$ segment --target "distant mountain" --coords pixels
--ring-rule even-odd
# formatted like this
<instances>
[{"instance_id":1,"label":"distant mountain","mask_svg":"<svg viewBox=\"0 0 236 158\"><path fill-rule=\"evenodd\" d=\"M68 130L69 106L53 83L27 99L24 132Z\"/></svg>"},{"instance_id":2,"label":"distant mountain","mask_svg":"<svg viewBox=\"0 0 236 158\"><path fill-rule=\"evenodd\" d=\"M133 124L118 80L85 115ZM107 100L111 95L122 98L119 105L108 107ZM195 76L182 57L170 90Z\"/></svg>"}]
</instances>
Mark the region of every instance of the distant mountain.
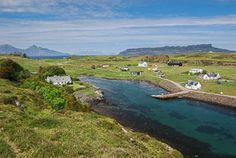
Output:
<instances>
[{"instance_id":1,"label":"distant mountain","mask_svg":"<svg viewBox=\"0 0 236 158\"><path fill-rule=\"evenodd\" d=\"M23 53L21 54L25 53L27 56L32 57L45 57L62 56L69 56L69 54L56 51L45 48L39 47L34 45L26 49L22 49L16 48L10 45L6 44L4 45L0 45L0 54L4 54L17 53Z\"/></svg>"},{"instance_id":2,"label":"distant mountain","mask_svg":"<svg viewBox=\"0 0 236 158\"><path fill-rule=\"evenodd\" d=\"M198 45L180 46L168 46L152 48L138 48L128 49L119 53L119 55L126 56L134 56L149 55L153 55L170 54L182 54L200 52L211 52L209 51L216 52L222 52L231 53L235 53L236 51L232 51L230 50L213 47L211 44L202 44Z\"/></svg>"},{"instance_id":3,"label":"distant mountain","mask_svg":"<svg viewBox=\"0 0 236 158\"><path fill-rule=\"evenodd\" d=\"M18 52L16 53L22 52L22 49L19 49L7 44L3 45L0 45L0 54L5 53L6 54L15 53Z\"/></svg>"}]
</instances>

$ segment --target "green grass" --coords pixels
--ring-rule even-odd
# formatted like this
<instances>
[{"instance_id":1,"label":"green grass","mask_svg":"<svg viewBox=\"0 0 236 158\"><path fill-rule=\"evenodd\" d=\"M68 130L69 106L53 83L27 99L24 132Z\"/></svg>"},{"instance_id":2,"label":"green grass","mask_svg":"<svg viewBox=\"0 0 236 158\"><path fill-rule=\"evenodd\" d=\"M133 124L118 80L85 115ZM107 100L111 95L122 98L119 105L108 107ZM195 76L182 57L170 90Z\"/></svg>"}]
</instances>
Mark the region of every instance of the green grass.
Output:
<instances>
[{"instance_id":1,"label":"green grass","mask_svg":"<svg viewBox=\"0 0 236 158\"><path fill-rule=\"evenodd\" d=\"M67 110L60 112L53 112L37 93L30 89L20 88L18 84L15 84L6 80L0 79L0 134L0 157L66 157L142 157L179 158L183 156L180 153L157 140L144 134L138 133L127 129L127 133L122 130L123 127L114 120L110 118L91 112L86 113L82 112L75 112ZM4 103L5 98L15 96L16 96L23 106L24 108L24 112L22 112L13 105Z\"/></svg>"},{"instance_id":2,"label":"green grass","mask_svg":"<svg viewBox=\"0 0 236 158\"><path fill-rule=\"evenodd\" d=\"M89 57L91 56L83 57L74 57L67 59L28 59L17 57L11 57L11 58L21 64L25 68L33 72L37 72L39 67L39 66L43 66L56 65L61 67L65 69L67 74L71 75L73 78L77 78L79 75L94 76L115 79L127 79L146 80L158 84L160 80L153 71L150 71L145 68L138 68L137 63L144 57L113 57L109 56ZM182 84L188 82L186 81L190 79L198 81L203 84L203 91L217 93L224 92L224 94L232 95L236 95L236 73L235 66L231 66L211 65L205 66L200 64L196 65L191 62L186 64L182 67L170 67L163 63L150 62L147 64L151 65L155 64L159 66L159 68L165 75L169 79L178 82ZM210 53L196 53L198 54L181 55L171 56L170 58L173 60L182 60L195 61L204 59L218 61L225 61L236 62L236 58L234 54ZM214 82L210 81L205 81L201 79L197 76L191 76L185 73L186 72L195 67L197 68L201 68L210 72L214 72L219 73L224 78L232 81L232 82L219 85ZM130 71L142 71L144 72L142 76L132 76L127 72L121 72L118 68L129 65ZM107 68L100 67L104 64L111 65ZM92 65L96 65L96 69L91 68ZM90 89L83 91L92 93ZM0 56L0 58L4 58L6 56ZM79 86L77 83L73 87Z\"/></svg>"},{"instance_id":3,"label":"green grass","mask_svg":"<svg viewBox=\"0 0 236 158\"><path fill-rule=\"evenodd\" d=\"M128 129L126 134L123 130L121 126L114 120L104 116L101 116L92 112L88 113L74 112L67 110L59 113L51 111L48 105L39 94L32 90L21 87L18 83L13 83L6 80L0 79L0 140L0 157L96 157L164 157L162 158L182 157L180 153L155 139L144 134L134 132ZM56 65L65 69L67 74L71 75L74 78L83 75L109 78L114 79L146 80L156 84L161 81L152 70L150 71L145 68L138 68L137 63L144 57L134 57L130 58L124 57L111 57L107 56L95 57L74 57L67 59L28 59L12 56L8 56L32 72L37 72L40 66L47 66ZM187 63L182 67L169 67L163 63L149 62L149 65L156 64L168 79L184 84L187 80L191 79L201 82L203 87L203 91L216 93L225 92L223 94L236 95L236 72L234 66L221 66L216 64L207 66L201 65L197 65L192 61L201 60L225 61L235 62L235 57L232 55L200 53L196 54L172 56L170 59L191 61ZM219 85L212 81L205 81L197 76L191 76L185 73L194 67L201 68L210 72L218 72L222 77L230 81ZM89 96L96 96L95 89L89 84L76 81L72 86L73 90L78 90L82 93ZM17 97L24 107L24 112L22 112L13 105L5 103L12 97ZM131 71L143 71L143 76L132 76L127 72L122 72L118 69L123 66L129 66ZM102 68L103 63L110 65L108 68ZM90 67L93 65L97 66L95 70ZM0 58L5 58L6 56L0 56Z\"/></svg>"}]
</instances>

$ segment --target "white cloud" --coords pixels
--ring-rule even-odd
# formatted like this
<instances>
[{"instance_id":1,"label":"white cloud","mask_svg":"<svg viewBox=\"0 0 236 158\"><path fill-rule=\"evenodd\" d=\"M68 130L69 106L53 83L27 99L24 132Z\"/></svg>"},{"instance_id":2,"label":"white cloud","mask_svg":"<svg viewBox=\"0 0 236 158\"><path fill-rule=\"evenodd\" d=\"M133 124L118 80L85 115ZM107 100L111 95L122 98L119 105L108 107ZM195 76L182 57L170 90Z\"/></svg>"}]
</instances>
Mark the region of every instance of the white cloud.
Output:
<instances>
[{"instance_id":1,"label":"white cloud","mask_svg":"<svg viewBox=\"0 0 236 158\"><path fill-rule=\"evenodd\" d=\"M234 14L229 16L206 18L182 18L160 19L134 19L100 20L78 20L56 21L40 21L18 20L12 21L8 19L1 19L0 28L0 44L7 43L22 47L25 47L34 44L36 44L54 49L63 51L78 52L84 50L108 52L116 53L124 49L134 47L140 47L166 45L181 45L205 43L212 43L221 46L227 46L226 48L236 49L234 42L236 39L236 19Z\"/></svg>"},{"instance_id":2,"label":"white cloud","mask_svg":"<svg viewBox=\"0 0 236 158\"><path fill-rule=\"evenodd\" d=\"M30 13L30 12L44 14L51 14L61 18L65 17L66 18L70 18L70 16L75 16L80 18L93 17L118 17L124 14L125 15L124 13L119 13L113 10L114 7L118 7L122 6L122 4L121 0L0 0L0 11L3 12L11 12L15 13L19 12Z\"/></svg>"}]
</instances>

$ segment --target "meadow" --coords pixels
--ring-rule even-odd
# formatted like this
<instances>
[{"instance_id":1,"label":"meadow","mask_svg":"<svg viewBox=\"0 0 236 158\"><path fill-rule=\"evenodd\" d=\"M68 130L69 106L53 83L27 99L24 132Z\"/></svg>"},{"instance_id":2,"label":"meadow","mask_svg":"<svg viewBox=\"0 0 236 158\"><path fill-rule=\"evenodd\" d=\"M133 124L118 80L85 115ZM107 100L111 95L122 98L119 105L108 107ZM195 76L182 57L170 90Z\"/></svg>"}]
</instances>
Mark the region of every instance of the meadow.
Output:
<instances>
[{"instance_id":1,"label":"meadow","mask_svg":"<svg viewBox=\"0 0 236 158\"><path fill-rule=\"evenodd\" d=\"M180 55L170 56L170 60L175 60L184 62L184 66L180 67L171 67L164 63L155 62L155 61L148 62L149 66L153 65L157 65L159 70L161 70L164 74L166 78L174 81L179 83L183 86L188 80L199 81L202 85L202 90L206 92L216 93L220 93L222 92L227 95L236 95L236 71L235 66L224 66L218 62L236 62L236 54L212 53L198 53L196 54ZM137 67L138 62L143 59L146 59L143 57L133 57L111 56L85 56L81 57L77 56L72 56L71 58L65 59L28 59L16 57L10 57L19 63L25 68L34 73L36 73L40 66L45 66L54 65L59 66L65 69L67 74L71 75L73 78L77 78L79 76L93 76L114 79L144 80L149 81L157 85L161 80L153 70L148 70L147 68L143 68ZM222 76L223 80L222 84L217 84L216 81L207 81L202 79L196 75L190 75L186 72L193 68L201 68L209 72L213 72L218 73ZM143 71L143 74L140 76L134 76L129 74L129 72L122 72L119 68L124 66L128 66L131 71ZM201 63L201 62L207 60L214 61L209 64ZM109 67L103 68L102 65L109 65ZM94 65L95 69L90 68Z\"/></svg>"},{"instance_id":2,"label":"meadow","mask_svg":"<svg viewBox=\"0 0 236 158\"><path fill-rule=\"evenodd\" d=\"M129 129L125 129L113 119L99 115L93 112L76 112L69 110L65 110L58 112L52 110L44 98L38 93L32 89L22 87L20 83L11 82L4 79L0 79L0 116L1 120L0 125L0 157L77 157L140 157L155 157L170 158L174 157L178 158L183 156L179 152L171 148L165 144L147 135L135 132ZM77 81L78 76L93 76L114 79L144 80L157 84L162 80L153 70L137 67L138 62L145 57L98 56L96 57L86 56L82 57L76 56L66 59L31 59L13 56L0 55L0 59L7 58L11 58L33 74L37 74L39 67L54 66L58 66L64 69L68 75L73 76L74 82L71 86L74 90L78 90L82 93L89 96L95 96L94 89L91 85ZM217 93L223 92L229 95L236 95L236 77L235 66L224 66L216 64L207 65L195 64L192 61L205 59L202 57L197 57L193 55L189 57L183 56L170 56L170 60L185 60L183 67L170 67L165 63L161 63L153 61L147 63L150 65L157 65L159 70L163 72L168 79L175 81L183 85L189 79L199 81L203 86L203 91ZM197 76L191 76L185 73L193 67L202 68L210 72L219 72L227 81L222 84L216 84L215 81L204 81ZM124 66L128 66L131 71L143 71L142 76L134 76L119 69ZM225 61L236 62L234 57L215 59L210 58L212 57L216 58L217 55L213 54L207 58L215 61ZM23 111L8 101L13 97L17 98L23 106ZM110 65L104 69L103 65Z\"/></svg>"},{"instance_id":3,"label":"meadow","mask_svg":"<svg viewBox=\"0 0 236 158\"><path fill-rule=\"evenodd\" d=\"M92 157L147 157L174 158L182 158L183 156L177 151L163 143L145 134L134 132L130 129L126 129L113 119L99 115L93 112L84 112L74 111L66 109L58 111L52 109L46 99L44 99L42 95L33 89L25 87L22 83L14 82L4 79L0 79L0 157L14 158L37 157ZM16 99L21 103L21 108L15 105L12 101ZM82 88L77 86L74 88Z\"/></svg>"}]
</instances>

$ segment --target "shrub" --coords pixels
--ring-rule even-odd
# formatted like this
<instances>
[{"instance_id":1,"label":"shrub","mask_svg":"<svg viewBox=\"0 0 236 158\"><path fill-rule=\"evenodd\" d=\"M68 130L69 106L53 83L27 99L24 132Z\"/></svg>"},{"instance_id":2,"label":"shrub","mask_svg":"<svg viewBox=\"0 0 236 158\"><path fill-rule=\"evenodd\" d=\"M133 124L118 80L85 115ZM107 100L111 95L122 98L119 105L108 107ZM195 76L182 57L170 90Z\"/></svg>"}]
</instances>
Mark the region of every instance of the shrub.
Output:
<instances>
[{"instance_id":1,"label":"shrub","mask_svg":"<svg viewBox=\"0 0 236 158\"><path fill-rule=\"evenodd\" d=\"M57 66L50 66L46 67L40 67L38 73L40 78L43 79L44 79L49 76L60 75L64 75L66 74L64 69Z\"/></svg>"},{"instance_id":2,"label":"shrub","mask_svg":"<svg viewBox=\"0 0 236 158\"><path fill-rule=\"evenodd\" d=\"M11 96L13 97L9 97L3 98L3 103L6 104L14 104L15 102L16 99L17 101L17 97L15 96Z\"/></svg>"},{"instance_id":3,"label":"shrub","mask_svg":"<svg viewBox=\"0 0 236 158\"><path fill-rule=\"evenodd\" d=\"M56 87L45 82L41 81L37 79L29 79L31 80L27 80L24 84L24 86L32 89L39 93L46 101L47 102L48 102L52 109L56 110L60 110L65 109L76 111L89 111L90 109L88 106L84 105L82 105L80 101L77 101L73 94L73 92L74 92L72 88L68 86L62 87Z\"/></svg>"},{"instance_id":4,"label":"shrub","mask_svg":"<svg viewBox=\"0 0 236 158\"><path fill-rule=\"evenodd\" d=\"M207 74L207 71L205 70L204 69L202 74Z\"/></svg>"},{"instance_id":5,"label":"shrub","mask_svg":"<svg viewBox=\"0 0 236 158\"><path fill-rule=\"evenodd\" d=\"M55 87L44 82L40 81L36 79L32 80L29 80L24 83L24 86L32 89L36 91L51 105L52 109L59 110L64 109L66 106L67 102L65 98L64 99L62 91L58 88L60 87Z\"/></svg>"},{"instance_id":6,"label":"shrub","mask_svg":"<svg viewBox=\"0 0 236 158\"><path fill-rule=\"evenodd\" d=\"M26 70L22 69L24 68L19 65L19 64L14 61L10 59L1 59L0 62L0 78L9 79L7 80L14 81L20 81L20 80L28 78L30 76L30 72Z\"/></svg>"},{"instance_id":7,"label":"shrub","mask_svg":"<svg viewBox=\"0 0 236 158\"><path fill-rule=\"evenodd\" d=\"M5 90L4 93L11 93L11 91L9 90Z\"/></svg>"}]
</instances>

